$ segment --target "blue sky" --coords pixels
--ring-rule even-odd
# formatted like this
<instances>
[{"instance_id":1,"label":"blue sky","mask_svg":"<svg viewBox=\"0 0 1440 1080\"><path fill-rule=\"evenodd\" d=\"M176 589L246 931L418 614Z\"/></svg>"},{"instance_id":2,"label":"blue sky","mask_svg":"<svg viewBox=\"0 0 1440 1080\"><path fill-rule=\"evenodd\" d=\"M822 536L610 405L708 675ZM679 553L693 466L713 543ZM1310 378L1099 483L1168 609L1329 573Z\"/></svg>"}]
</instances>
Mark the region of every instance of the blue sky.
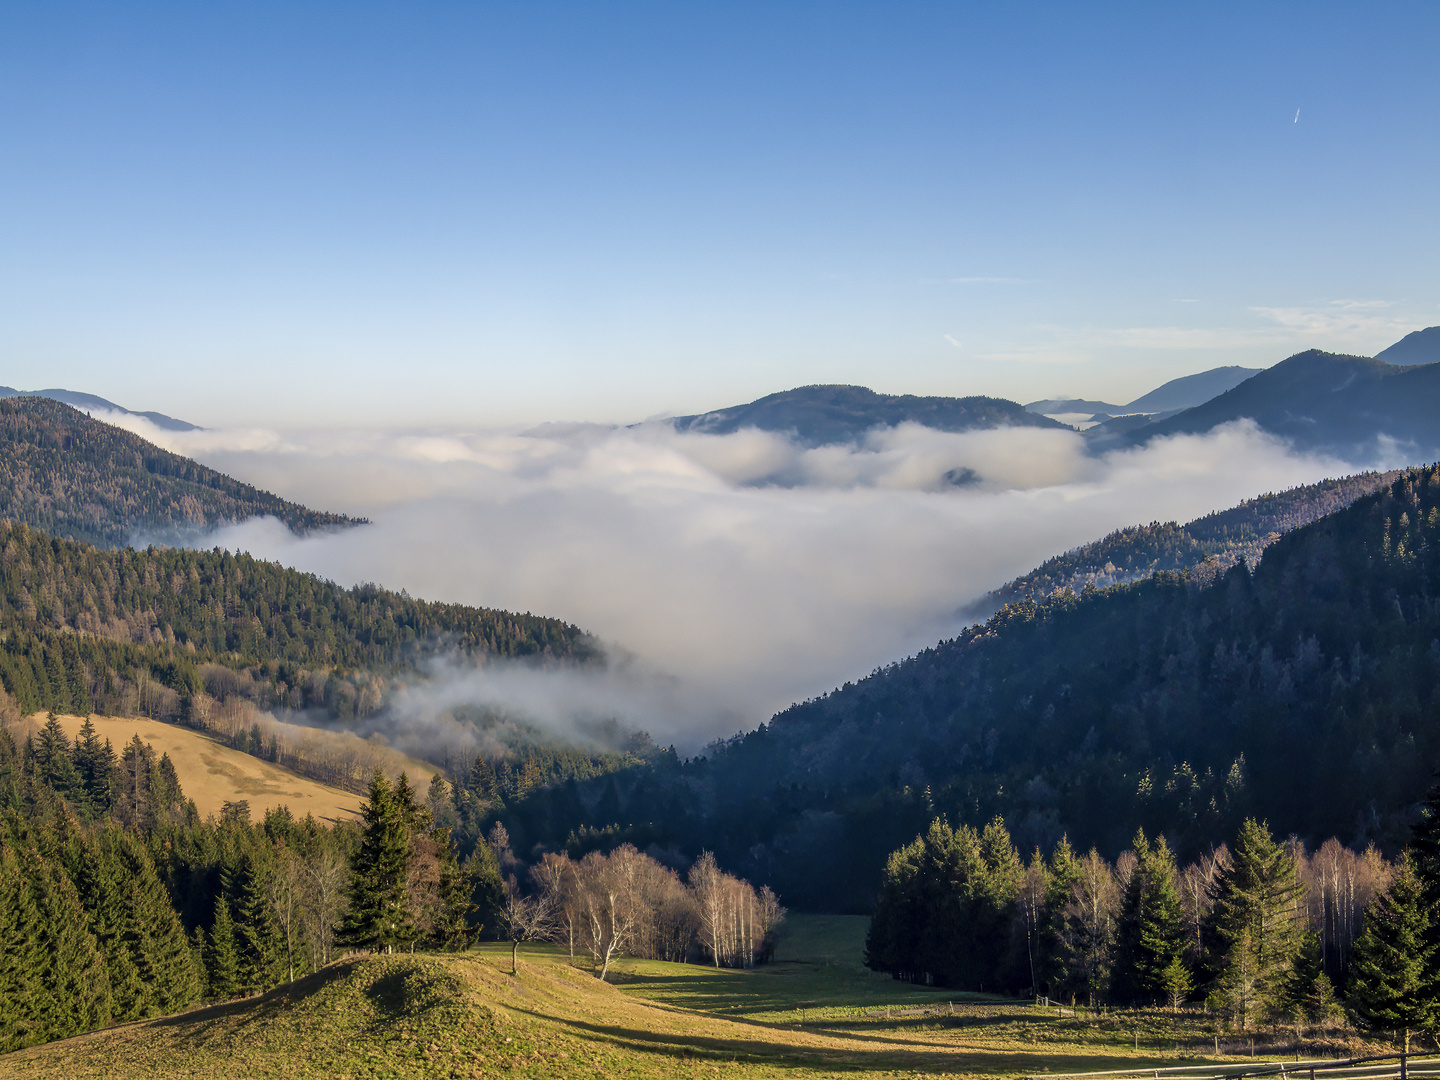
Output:
<instances>
[{"instance_id":1,"label":"blue sky","mask_svg":"<svg viewBox=\"0 0 1440 1080\"><path fill-rule=\"evenodd\" d=\"M855 382L892 392L1132 398L1166 379L1224 363L1269 364L1308 345L1369 353L1440 317L1440 81L1433 76L1440 4L364 4L10 3L0 12L0 382L25 388L66 386L209 424L511 424L553 419L622 420L723 406L805 382Z\"/></svg>"}]
</instances>

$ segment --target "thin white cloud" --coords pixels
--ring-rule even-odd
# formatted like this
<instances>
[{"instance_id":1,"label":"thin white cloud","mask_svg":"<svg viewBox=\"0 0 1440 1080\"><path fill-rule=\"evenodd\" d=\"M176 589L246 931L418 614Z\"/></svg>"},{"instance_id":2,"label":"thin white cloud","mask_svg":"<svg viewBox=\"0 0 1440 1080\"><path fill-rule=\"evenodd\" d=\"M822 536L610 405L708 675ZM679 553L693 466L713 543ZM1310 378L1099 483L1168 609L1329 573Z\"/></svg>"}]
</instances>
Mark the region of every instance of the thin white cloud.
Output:
<instances>
[{"instance_id":1,"label":"thin white cloud","mask_svg":"<svg viewBox=\"0 0 1440 1080\"><path fill-rule=\"evenodd\" d=\"M1013 277L989 276L968 276L945 279L951 284L987 284L1020 285L1037 283L1037 279L1032 279Z\"/></svg>"}]
</instances>

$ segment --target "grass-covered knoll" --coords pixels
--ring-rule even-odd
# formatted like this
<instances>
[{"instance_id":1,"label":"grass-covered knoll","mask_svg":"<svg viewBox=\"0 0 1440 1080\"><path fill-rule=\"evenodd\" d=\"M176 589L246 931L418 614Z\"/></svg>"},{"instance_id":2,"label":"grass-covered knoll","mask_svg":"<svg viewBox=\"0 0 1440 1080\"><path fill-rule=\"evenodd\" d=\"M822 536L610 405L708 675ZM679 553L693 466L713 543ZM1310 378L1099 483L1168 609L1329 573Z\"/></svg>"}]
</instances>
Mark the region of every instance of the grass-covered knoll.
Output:
<instances>
[{"instance_id":1,"label":"grass-covered knoll","mask_svg":"<svg viewBox=\"0 0 1440 1080\"><path fill-rule=\"evenodd\" d=\"M160 448L123 429L99 422L61 402L35 397L0 399L0 517L23 522L55 536L110 547L123 546L139 532L164 538L259 516L275 516L296 532L358 524L344 515L315 511L280 498Z\"/></svg>"},{"instance_id":2,"label":"grass-covered knoll","mask_svg":"<svg viewBox=\"0 0 1440 1080\"><path fill-rule=\"evenodd\" d=\"M0 1076L83 1080L87 1078L268 1077L623 1077L634 1080L715 1074L749 1078L931 1075L1008 1076L1191 1061L1213 1039L1201 1017L1126 1013L1076 1020L1020 1001L925 990L867 972L859 965L854 925L798 918L791 925L791 959L749 971L708 969L694 965L625 961L619 987L600 982L555 947L525 947L516 977L509 974L509 946L489 946L458 956L394 956L345 960L295 985L257 998L71 1039L0 1058ZM817 945L809 957L796 952L797 943Z\"/></svg>"}]
</instances>

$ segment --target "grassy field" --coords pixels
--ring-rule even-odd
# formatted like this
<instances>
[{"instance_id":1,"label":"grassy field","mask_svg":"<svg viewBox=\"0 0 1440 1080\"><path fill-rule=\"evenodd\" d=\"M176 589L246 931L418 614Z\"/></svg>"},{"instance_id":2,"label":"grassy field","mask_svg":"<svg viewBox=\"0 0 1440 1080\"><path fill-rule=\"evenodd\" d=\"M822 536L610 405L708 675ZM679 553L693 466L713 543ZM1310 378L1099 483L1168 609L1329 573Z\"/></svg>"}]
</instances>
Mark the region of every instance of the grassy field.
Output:
<instances>
[{"instance_id":1,"label":"grassy field","mask_svg":"<svg viewBox=\"0 0 1440 1080\"><path fill-rule=\"evenodd\" d=\"M747 1080L944 1075L996 1077L1194 1062L1194 1050L1176 1051L1175 1039L1206 1042L1202 1020L1130 1015L1081 1022L1023 1002L909 987L859 967L864 920L816 920L794 917L777 963L749 972L640 961L621 962L617 985L603 984L553 946L525 947L517 975L510 975L508 946L485 946L461 956L350 958L288 988L258 998L78 1037L0 1057L0 1076L49 1080L288 1077L303 1080L325 1077L367 1078L592 1077L613 1080L718 1076Z\"/></svg>"},{"instance_id":2,"label":"grassy field","mask_svg":"<svg viewBox=\"0 0 1440 1080\"><path fill-rule=\"evenodd\" d=\"M147 719L127 719L95 715L90 718L100 738L109 739L117 754L135 734L153 746L157 755L167 752L175 766L185 795L194 800L202 817L219 812L224 801L248 800L253 820L259 820L270 807L287 804L298 819L313 812L317 818L328 820L354 820L363 799L358 795L302 777L290 770L226 746L197 730ZM12 729L19 740L43 726L46 714L35 714ZM435 768L413 761L411 776L422 794ZM73 740L83 723L82 718L68 715L57 717L67 736Z\"/></svg>"}]
</instances>

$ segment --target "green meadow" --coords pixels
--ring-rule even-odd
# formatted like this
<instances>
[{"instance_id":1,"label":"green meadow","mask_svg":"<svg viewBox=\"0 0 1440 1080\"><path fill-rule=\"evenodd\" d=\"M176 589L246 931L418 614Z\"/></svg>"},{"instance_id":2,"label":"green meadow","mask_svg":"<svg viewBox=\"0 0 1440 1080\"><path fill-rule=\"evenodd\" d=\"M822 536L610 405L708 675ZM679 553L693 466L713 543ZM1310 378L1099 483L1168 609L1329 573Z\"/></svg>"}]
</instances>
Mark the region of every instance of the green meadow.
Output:
<instances>
[{"instance_id":1,"label":"green meadow","mask_svg":"<svg viewBox=\"0 0 1440 1080\"><path fill-rule=\"evenodd\" d=\"M284 1078L597 1077L630 1080L716 1074L739 1078L951 1075L995 1077L1197 1063L1214 1059L1215 1022L1195 1013L1134 1012L1073 1016L1025 1001L916 987L870 972L861 964L865 919L793 916L786 926L773 963L748 971L638 960L620 961L612 983L600 983L584 962L551 945L522 947L518 973L511 975L508 945L486 945L460 955L353 956L288 987L254 998L84 1035L0 1057L0 1076L79 1080L166 1080L173 1077ZM1225 1052L1248 1051L1248 1041L1231 1036Z\"/></svg>"}]
</instances>

